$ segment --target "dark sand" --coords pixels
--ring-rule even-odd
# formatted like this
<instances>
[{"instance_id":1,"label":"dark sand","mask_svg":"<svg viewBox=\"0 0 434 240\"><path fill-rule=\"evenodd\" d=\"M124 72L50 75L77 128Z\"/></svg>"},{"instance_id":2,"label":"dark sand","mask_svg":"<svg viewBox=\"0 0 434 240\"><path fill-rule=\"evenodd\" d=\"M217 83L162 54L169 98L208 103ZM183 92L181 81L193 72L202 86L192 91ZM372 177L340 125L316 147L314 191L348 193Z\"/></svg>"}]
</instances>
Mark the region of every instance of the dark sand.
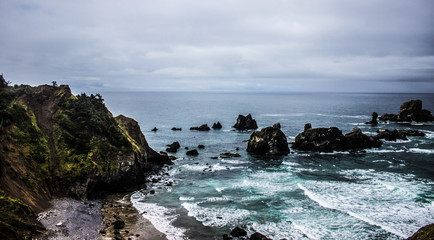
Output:
<instances>
[{"instance_id":1,"label":"dark sand","mask_svg":"<svg viewBox=\"0 0 434 240\"><path fill-rule=\"evenodd\" d=\"M44 225L47 231L40 235L34 237L33 239L37 240L60 239L58 240L75 239L104 239L159 240L167 240L164 234L160 232L146 219L142 217L132 205L129 199L130 195L113 195L104 200L90 201L81 201L68 198L57 199L51 201L52 208L39 214L38 220ZM117 220L125 224L121 229L114 229L114 222Z\"/></svg>"}]
</instances>

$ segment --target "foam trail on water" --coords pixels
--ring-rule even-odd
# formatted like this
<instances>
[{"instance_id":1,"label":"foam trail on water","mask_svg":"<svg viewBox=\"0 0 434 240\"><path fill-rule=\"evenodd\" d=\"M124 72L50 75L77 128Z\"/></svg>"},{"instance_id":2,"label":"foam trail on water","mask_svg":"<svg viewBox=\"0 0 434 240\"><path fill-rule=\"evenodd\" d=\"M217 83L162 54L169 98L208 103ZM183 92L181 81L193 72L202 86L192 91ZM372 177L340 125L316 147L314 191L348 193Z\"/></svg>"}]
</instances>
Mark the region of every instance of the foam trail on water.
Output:
<instances>
[{"instance_id":1,"label":"foam trail on water","mask_svg":"<svg viewBox=\"0 0 434 240\"><path fill-rule=\"evenodd\" d=\"M391 228L384 226L383 225L372 220L368 218L362 216L350 211L347 211L347 213L351 216L368 223L371 225L377 226L388 232L392 233L399 236L403 238L406 238L409 237L404 234Z\"/></svg>"},{"instance_id":2,"label":"foam trail on water","mask_svg":"<svg viewBox=\"0 0 434 240\"><path fill-rule=\"evenodd\" d=\"M415 153L430 154L434 154L434 149L425 149L415 148L411 148L410 147L409 152Z\"/></svg>"}]
</instances>

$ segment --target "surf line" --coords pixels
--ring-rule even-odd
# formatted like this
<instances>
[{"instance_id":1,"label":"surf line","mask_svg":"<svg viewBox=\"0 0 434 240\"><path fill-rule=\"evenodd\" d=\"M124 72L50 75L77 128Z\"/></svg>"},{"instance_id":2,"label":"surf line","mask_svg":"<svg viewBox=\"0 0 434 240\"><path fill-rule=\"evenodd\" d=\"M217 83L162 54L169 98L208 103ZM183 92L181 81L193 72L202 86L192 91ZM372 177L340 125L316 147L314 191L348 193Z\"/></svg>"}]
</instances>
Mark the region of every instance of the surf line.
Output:
<instances>
[{"instance_id":1,"label":"surf line","mask_svg":"<svg viewBox=\"0 0 434 240\"><path fill-rule=\"evenodd\" d=\"M398 231L396 231L390 228L372 220L365 217L359 215L353 212L340 209L339 209L328 203L320 197L315 195L314 193L310 191L302 185L299 182L297 185L300 189L304 191L304 193L308 198L317 203L321 206L329 209L336 210L349 215L352 217L356 218L371 225L373 225L379 227L387 232L394 234L403 238L407 238L408 236Z\"/></svg>"}]
</instances>

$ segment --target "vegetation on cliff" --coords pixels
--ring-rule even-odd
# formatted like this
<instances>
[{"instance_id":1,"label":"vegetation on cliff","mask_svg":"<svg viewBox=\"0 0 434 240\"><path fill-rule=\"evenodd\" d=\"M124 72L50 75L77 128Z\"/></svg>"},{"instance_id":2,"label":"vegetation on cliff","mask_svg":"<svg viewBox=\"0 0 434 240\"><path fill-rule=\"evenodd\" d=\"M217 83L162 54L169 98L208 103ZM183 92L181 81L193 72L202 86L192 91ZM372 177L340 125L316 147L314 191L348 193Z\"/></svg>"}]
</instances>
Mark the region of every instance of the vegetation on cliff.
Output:
<instances>
[{"instance_id":1,"label":"vegetation on cliff","mask_svg":"<svg viewBox=\"0 0 434 240\"><path fill-rule=\"evenodd\" d=\"M73 96L68 86L46 85L35 87L24 85L9 86L10 84L0 75L0 185L1 197L0 214L1 232L10 234L9 238L23 239L25 235L21 230L33 232L39 229L27 219L34 219L34 211L40 211L48 206L48 200L55 196L70 196L80 198L92 197L108 191L125 190L139 187L145 180L145 172L156 169L169 162L168 158L157 153L149 147L136 121L123 116L114 118L105 105L101 95L87 95L83 93L77 96Z\"/></svg>"}]
</instances>

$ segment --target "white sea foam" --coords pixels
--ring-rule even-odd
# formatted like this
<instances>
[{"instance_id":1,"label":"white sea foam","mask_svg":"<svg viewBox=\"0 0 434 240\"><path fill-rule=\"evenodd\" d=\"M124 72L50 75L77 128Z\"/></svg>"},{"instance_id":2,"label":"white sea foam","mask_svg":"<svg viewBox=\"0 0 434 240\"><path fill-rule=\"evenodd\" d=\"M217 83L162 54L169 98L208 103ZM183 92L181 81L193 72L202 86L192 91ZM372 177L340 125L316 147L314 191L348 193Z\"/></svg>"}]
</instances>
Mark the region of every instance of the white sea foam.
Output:
<instances>
[{"instance_id":1,"label":"white sea foam","mask_svg":"<svg viewBox=\"0 0 434 240\"><path fill-rule=\"evenodd\" d=\"M416 178L411 174L402 174L386 172L378 172L374 170L358 170L347 170L342 172L347 178L358 179L358 182L341 182L307 181L302 184L299 183L298 186L308 198L323 208L336 210L349 215L368 224L379 227L383 230L404 238L408 237L419 228L432 222L434 218L434 206L429 203L415 202L420 194L430 190L433 184L426 180Z\"/></svg>"},{"instance_id":2,"label":"white sea foam","mask_svg":"<svg viewBox=\"0 0 434 240\"><path fill-rule=\"evenodd\" d=\"M244 218L249 215L249 211L243 209L223 208L217 208L203 207L196 203L186 203L181 204L188 212L188 216L194 217L196 220L200 221L203 225L213 227L221 227L229 225L235 225Z\"/></svg>"},{"instance_id":3,"label":"white sea foam","mask_svg":"<svg viewBox=\"0 0 434 240\"><path fill-rule=\"evenodd\" d=\"M179 200L182 201L192 201L196 199L193 197L179 197Z\"/></svg>"},{"instance_id":4,"label":"white sea foam","mask_svg":"<svg viewBox=\"0 0 434 240\"><path fill-rule=\"evenodd\" d=\"M428 154L432 154L434 153L434 149L425 149L415 148L411 148L410 147L409 152L416 153Z\"/></svg>"},{"instance_id":5,"label":"white sea foam","mask_svg":"<svg viewBox=\"0 0 434 240\"><path fill-rule=\"evenodd\" d=\"M154 203L149 203L138 200L144 198L144 195L140 192L135 192L131 197L131 201L133 205L142 215L142 216L150 221L156 229L165 234L166 234L168 240L182 240L186 239L185 233L186 229L176 227L171 224L178 217L174 213L167 208L158 205Z\"/></svg>"},{"instance_id":6,"label":"white sea foam","mask_svg":"<svg viewBox=\"0 0 434 240\"><path fill-rule=\"evenodd\" d=\"M401 149L366 149L366 152L371 153L398 153L405 152L405 150Z\"/></svg>"},{"instance_id":7,"label":"white sea foam","mask_svg":"<svg viewBox=\"0 0 434 240\"><path fill-rule=\"evenodd\" d=\"M236 160L222 159L221 162L226 163L237 165L249 163L246 161L240 160Z\"/></svg>"}]
</instances>

